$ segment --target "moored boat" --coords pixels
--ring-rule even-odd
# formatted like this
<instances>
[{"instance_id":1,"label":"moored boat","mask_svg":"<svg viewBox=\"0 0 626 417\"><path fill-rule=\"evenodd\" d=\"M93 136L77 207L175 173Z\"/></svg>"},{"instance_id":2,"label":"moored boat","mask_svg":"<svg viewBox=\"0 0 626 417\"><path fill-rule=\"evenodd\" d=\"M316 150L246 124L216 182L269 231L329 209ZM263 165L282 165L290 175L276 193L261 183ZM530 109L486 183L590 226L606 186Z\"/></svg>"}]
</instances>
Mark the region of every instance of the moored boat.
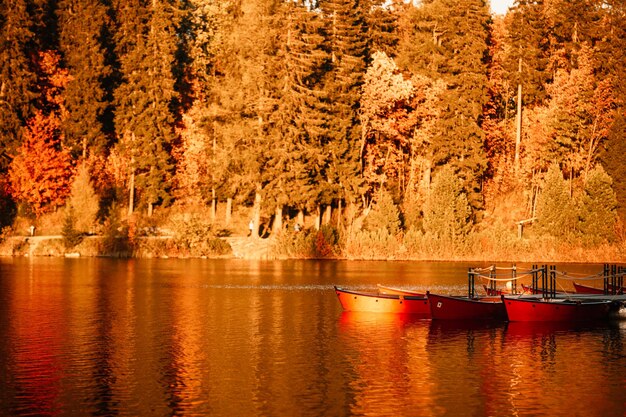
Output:
<instances>
[{"instance_id":1,"label":"moored boat","mask_svg":"<svg viewBox=\"0 0 626 417\"><path fill-rule=\"evenodd\" d=\"M604 294L604 288L598 288L586 285L581 284L573 281L573 285L577 294ZM608 287L608 294L622 294L626 293L626 288L610 285Z\"/></svg>"},{"instance_id":2,"label":"moored boat","mask_svg":"<svg viewBox=\"0 0 626 417\"><path fill-rule=\"evenodd\" d=\"M502 296L503 303L507 314L508 320L513 322L522 321L544 321L548 322L557 321L582 321L601 320L609 318L611 314L616 312L619 308L619 304L611 300L595 299L586 299L578 298L574 299L560 298L549 299L539 298L510 297Z\"/></svg>"},{"instance_id":3,"label":"moored boat","mask_svg":"<svg viewBox=\"0 0 626 417\"><path fill-rule=\"evenodd\" d=\"M377 287L380 294L394 295L413 296L424 297L427 295L424 293L412 290L401 288L385 286L377 283Z\"/></svg>"},{"instance_id":4,"label":"moored boat","mask_svg":"<svg viewBox=\"0 0 626 417\"><path fill-rule=\"evenodd\" d=\"M429 298L431 314L431 319L454 320L506 320L506 313L502 301L500 297L487 297L473 298L457 296L449 296L427 293L427 297Z\"/></svg>"},{"instance_id":5,"label":"moored boat","mask_svg":"<svg viewBox=\"0 0 626 417\"><path fill-rule=\"evenodd\" d=\"M418 296L391 294L381 294L373 292L362 292L340 288L335 286L334 288L340 303L344 311L376 312L383 313L412 314L424 318L430 318L429 299L425 296Z\"/></svg>"}]
</instances>

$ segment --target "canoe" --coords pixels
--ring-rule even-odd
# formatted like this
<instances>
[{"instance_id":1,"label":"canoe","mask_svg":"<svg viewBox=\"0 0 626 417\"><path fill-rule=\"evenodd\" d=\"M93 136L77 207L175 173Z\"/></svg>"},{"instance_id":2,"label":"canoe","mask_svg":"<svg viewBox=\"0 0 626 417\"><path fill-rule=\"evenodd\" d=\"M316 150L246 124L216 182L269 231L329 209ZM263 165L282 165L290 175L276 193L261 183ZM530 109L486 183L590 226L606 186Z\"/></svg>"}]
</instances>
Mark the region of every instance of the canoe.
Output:
<instances>
[{"instance_id":1,"label":"canoe","mask_svg":"<svg viewBox=\"0 0 626 417\"><path fill-rule=\"evenodd\" d=\"M416 291L401 288L384 286L380 284L377 284L378 291L380 294L395 295L414 296L423 297L427 294Z\"/></svg>"},{"instance_id":2,"label":"canoe","mask_svg":"<svg viewBox=\"0 0 626 417\"><path fill-rule=\"evenodd\" d=\"M449 296L427 293L429 299L432 319L453 320L506 320L506 315L504 306L500 297L486 297L474 298Z\"/></svg>"},{"instance_id":3,"label":"canoe","mask_svg":"<svg viewBox=\"0 0 626 417\"><path fill-rule=\"evenodd\" d=\"M381 313L414 314L422 318L430 318L429 300L424 296L408 296L393 294L381 294L373 292L363 292L344 289L335 286L334 288L340 303L344 311L376 312Z\"/></svg>"},{"instance_id":4,"label":"canoe","mask_svg":"<svg viewBox=\"0 0 626 417\"><path fill-rule=\"evenodd\" d=\"M488 296L499 296L505 294L511 294L510 290L506 289L499 289L501 288L495 289L491 288L486 285L482 285L485 291Z\"/></svg>"},{"instance_id":5,"label":"canoe","mask_svg":"<svg viewBox=\"0 0 626 417\"><path fill-rule=\"evenodd\" d=\"M545 321L549 322L556 321L584 321L608 319L612 313L616 312L619 308L619 304L611 300L587 299L565 299L561 298L555 299L529 298L517 298L502 296L508 320L513 322L522 321Z\"/></svg>"},{"instance_id":6,"label":"canoe","mask_svg":"<svg viewBox=\"0 0 626 417\"><path fill-rule=\"evenodd\" d=\"M522 283L523 292L527 294L541 294L548 293L548 290L542 290L542 288L535 289L535 290L530 286L523 284ZM566 294L566 292L561 290L557 290L556 289L555 294Z\"/></svg>"},{"instance_id":7,"label":"canoe","mask_svg":"<svg viewBox=\"0 0 626 417\"><path fill-rule=\"evenodd\" d=\"M573 282L574 287L576 291L576 293L581 294L604 294L604 288L599 288L593 287ZM615 293L620 294L626 293L626 287L617 287L618 289L617 291L613 291L614 286L609 285L609 294Z\"/></svg>"}]
</instances>

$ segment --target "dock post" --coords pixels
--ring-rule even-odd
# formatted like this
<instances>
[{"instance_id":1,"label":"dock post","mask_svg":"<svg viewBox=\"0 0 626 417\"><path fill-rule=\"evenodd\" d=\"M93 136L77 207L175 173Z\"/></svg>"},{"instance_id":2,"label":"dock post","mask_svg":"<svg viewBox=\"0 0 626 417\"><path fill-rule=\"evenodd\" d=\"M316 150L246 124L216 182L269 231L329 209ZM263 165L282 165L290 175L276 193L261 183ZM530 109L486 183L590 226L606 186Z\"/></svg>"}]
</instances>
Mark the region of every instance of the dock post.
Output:
<instances>
[{"instance_id":1,"label":"dock post","mask_svg":"<svg viewBox=\"0 0 626 417\"><path fill-rule=\"evenodd\" d=\"M609 266L608 264L604 264L603 271L603 291L604 295L608 295L609 291L609 281L608 283L609 275Z\"/></svg>"},{"instance_id":2,"label":"dock post","mask_svg":"<svg viewBox=\"0 0 626 417\"><path fill-rule=\"evenodd\" d=\"M544 264L542 267L541 275L542 281L541 292L544 299L546 296L547 283L548 275L548 266Z\"/></svg>"},{"instance_id":3,"label":"dock post","mask_svg":"<svg viewBox=\"0 0 626 417\"><path fill-rule=\"evenodd\" d=\"M616 295L618 290L617 285L617 266L618 265L615 264L611 265L611 280L610 292L612 295Z\"/></svg>"},{"instance_id":4,"label":"dock post","mask_svg":"<svg viewBox=\"0 0 626 417\"><path fill-rule=\"evenodd\" d=\"M531 290L534 292L532 293L536 293L538 285L538 265L532 265L532 277Z\"/></svg>"},{"instance_id":5,"label":"dock post","mask_svg":"<svg viewBox=\"0 0 626 417\"><path fill-rule=\"evenodd\" d=\"M496 294L496 283L495 279L496 271L496 267L494 264L490 269L490 278L489 287L492 291L493 294Z\"/></svg>"},{"instance_id":6,"label":"dock post","mask_svg":"<svg viewBox=\"0 0 626 417\"><path fill-rule=\"evenodd\" d=\"M517 278L516 270L516 266L515 263L512 267L512 283L511 287L512 294L517 294L517 285L516 276Z\"/></svg>"},{"instance_id":7,"label":"dock post","mask_svg":"<svg viewBox=\"0 0 626 417\"><path fill-rule=\"evenodd\" d=\"M552 298L552 299L556 297L556 276L557 274L556 269L556 265L552 265L551 264L550 269L549 290L547 299L548 298Z\"/></svg>"},{"instance_id":8,"label":"dock post","mask_svg":"<svg viewBox=\"0 0 626 417\"><path fill-rule=\"evenodd\" d=\"M468 298L473 300L474 296L474 273L472 268L468 268Z\"/></svg>"}]
</instances>

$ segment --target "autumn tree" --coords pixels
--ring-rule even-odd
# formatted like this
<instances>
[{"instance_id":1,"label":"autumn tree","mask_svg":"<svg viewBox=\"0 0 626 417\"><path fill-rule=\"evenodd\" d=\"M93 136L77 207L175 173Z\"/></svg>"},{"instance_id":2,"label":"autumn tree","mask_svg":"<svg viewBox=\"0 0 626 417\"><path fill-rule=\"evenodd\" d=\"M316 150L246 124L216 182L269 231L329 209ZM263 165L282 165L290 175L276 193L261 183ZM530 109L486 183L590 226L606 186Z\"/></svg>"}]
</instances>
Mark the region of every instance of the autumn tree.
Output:
<instances>
[{"instance_id":1,"label":"autumn tree","mask_svg":"<svg viewBox=\"0 0 626 417\"><path fill-rule=\"evenodd\" d=\"M9 176L12 196L16 201L29 204L34 214L38 216L63 205L70 192L72 169L71 161L69 153L61 148L62 136L60 122L55 116L47 116L39 111L29 120L24 142L19 149L9 168Z\"/></svg>"}]
</instances>

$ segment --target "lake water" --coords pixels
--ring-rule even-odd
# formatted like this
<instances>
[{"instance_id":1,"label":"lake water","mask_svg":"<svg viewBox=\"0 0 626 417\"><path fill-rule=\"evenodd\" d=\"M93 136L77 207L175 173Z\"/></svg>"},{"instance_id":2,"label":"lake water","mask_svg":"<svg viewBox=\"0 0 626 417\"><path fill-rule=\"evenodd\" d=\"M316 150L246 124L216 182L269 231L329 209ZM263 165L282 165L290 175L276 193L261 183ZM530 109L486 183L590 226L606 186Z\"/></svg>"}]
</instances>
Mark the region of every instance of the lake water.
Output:
<instances>
[{"instance_id":1,"label":"lake water","mask_svg":"<svg viewBox=\"0 0 626 417\"><path fill-rule=\"evenodd\" d=\"M480 266L455 263L308 261L52 259L0 258L0 416L35 416L401 416L626 416L626 319L603 324L556 326L510 323L480 325L419 320L394 315L343 313L331 286L338 285L353 288L373 288L377 283L459 294L467 290L467 266ZM597 265L568 265L568 271L589 275L603 269Z\"/></svg>"}]
</instances>

